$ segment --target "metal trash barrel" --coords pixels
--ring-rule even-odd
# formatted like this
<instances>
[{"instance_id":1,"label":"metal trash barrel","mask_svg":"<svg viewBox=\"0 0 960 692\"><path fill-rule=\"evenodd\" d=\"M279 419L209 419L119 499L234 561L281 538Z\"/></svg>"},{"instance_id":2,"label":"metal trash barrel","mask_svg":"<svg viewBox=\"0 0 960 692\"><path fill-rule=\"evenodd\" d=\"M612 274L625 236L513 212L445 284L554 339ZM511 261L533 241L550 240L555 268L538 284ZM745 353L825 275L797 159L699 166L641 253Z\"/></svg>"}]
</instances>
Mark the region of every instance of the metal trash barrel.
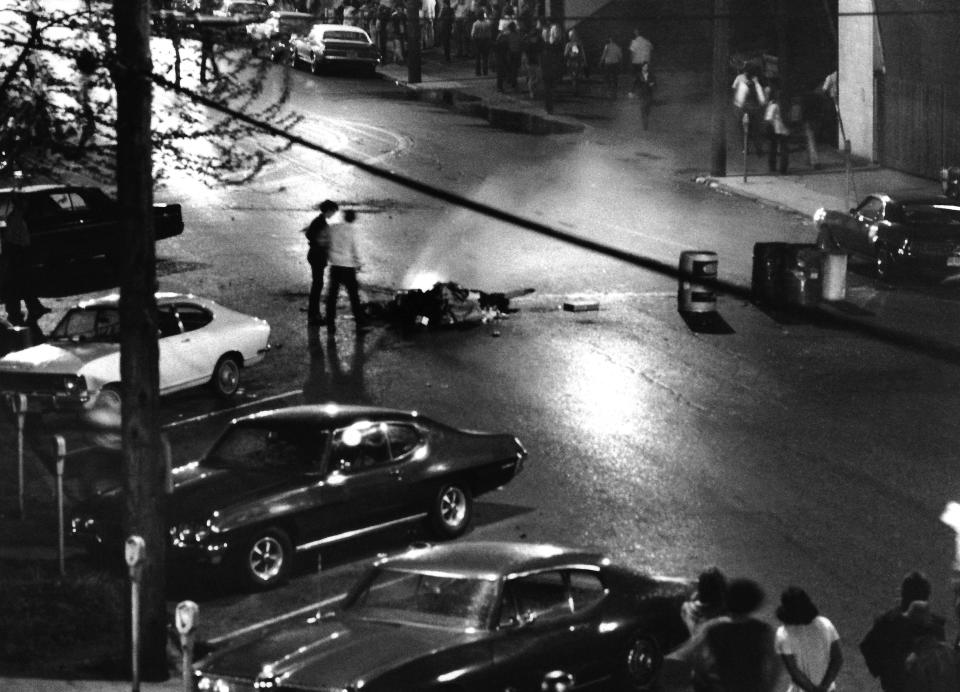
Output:
<instances>
[{"instance_id":1,"label":"metal trash barrel","mask_svg":"<svg viewBox=\"0 0 960 692\"><path fill-rule=\"evenodd\" d=\"M775 307L782 306L786 303L782 275L786 257L791 244L784 242L760 242L754 244L753 257L751 290L753 303Z\"/></svg>"},{"instance_id":2,"label":"metal trash barrel","mask_svg":"<svg viewBox=\"0 0 960 692\"><path fill-rule=\"evenodd\" d=\"M716 296L715 287L717 278L718 264L717 253L710 251L685 251L680 254L678 296L678 310L682 313L703 313L716 311Z\"/></svg>"},{"instance_id":3,"label":"metal trash barrel","mask_svg":"<svg viewBox=\"0 0 960 692\"><path fill-rule=\"evenodd\" d=\"M787 304L799 306L815 306L821 298L821 275L822 253L816 245L798 244L790 244L784 255L784 270L781 277L783 288L783 296Z\"/></svg>"},{"instance_id":4,"label":"metal trash barrel","mask_svg":"<svg viewBox=\"0 0 960 692\"><path fill-rule=\"evenodd\" d=\"M847 263L848 259L846 253L824 253L823 258L822 289L821 298L826 301L839 301L845 298Z\"/></svg>"}]
</instances>

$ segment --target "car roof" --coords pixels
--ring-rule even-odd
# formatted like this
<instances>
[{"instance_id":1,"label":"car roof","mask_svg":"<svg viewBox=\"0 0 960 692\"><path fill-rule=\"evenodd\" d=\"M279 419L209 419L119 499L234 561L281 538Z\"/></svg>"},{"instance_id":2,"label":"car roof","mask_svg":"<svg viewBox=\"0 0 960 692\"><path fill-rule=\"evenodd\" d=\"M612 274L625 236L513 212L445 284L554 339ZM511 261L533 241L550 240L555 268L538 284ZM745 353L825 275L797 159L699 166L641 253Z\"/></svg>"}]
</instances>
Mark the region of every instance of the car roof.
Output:
<instances>
[{"instance_id":1,"label":"car roof","mask_svg":"<svg viewBox=\"0 0 960 692\"><path fill-rule=\"evenodd\" d=\"M605 565L609 563L602 553L552 544L502 541L462 541L414 548L404 553L381 560L377 565L402 570L430 572L491 580L538 570L575 565Z\"/></svg>"},{"instance_id":2,"label":"car roof","mask_svg":"<svg viewBox=\"0 0 960 692\"><path fill-rule=\"evenodd\" d=\"M213 301L190 294L171 292L156 292L155 299L159 305L186 300L208 304ZM79 302L74 307L85 309L104 306L109 307L119 305L119 293L112 293L107 295L102 296Z\"/></svg>"},{"instance_id":3,"label":"car roof","mask_svg":"<svg viewBox=\"0 0 960 692\"><path fill-rule=\"evenodd\" d=\"M280 10L275 10L270 13L271 17L284 18L307 19L318 19L316 16L310 13L296 11Z\"/></svg>"},{"instance_id":4,"label":"car roof","mask_svg":"<svg viewBox=\"0 0 960 692\"><path fill-rule=\"evenodd\" d=\"M311 31L316 31L320 30L325 31L329 30L346 31L353 33L363 34L366 35L366 32L361 28L348 25L336 24L316 24Z\"/></svg>"},{"instance_id":5,"label":"car roof","mask_svg":"<svg viewBox=\"0 0 960 692\"><path fill-rule=\"evenodd\" d=\"M35 193L39 192L63 190L80 189L88 189L83 186L60 184L36 184L17 187L12 187L0 188L0 194L21 193Z\"/></svg>"},{"instance_id":6,"label":"car roof","mask_svg":"<svg viewBox=\"0 0 960 692\"><path fill-rule=\"evenodd\" d=\"M234 423L270 421L282 424L302 424L319 425L325 427L338 427L360 421L404 420L410 422L423 419L416 411L402 410L383 407L326 403L293 406L258 412L235 419Z\"/></svg>"},{"instance_id":7,"label":"car roof","mask_svg":"<svg viewBox=\"0 0 960 692\"><path fill-rule=\"evenodd\" d=\"M959 201L945 195L941 195L912 191L906 191L895 193L886 193L876 192L867 196L878 197L886 203L905 204L928 204L932 205L941 204L947 204L955 206L960 205Z\"/></svg>"}]
</instances>

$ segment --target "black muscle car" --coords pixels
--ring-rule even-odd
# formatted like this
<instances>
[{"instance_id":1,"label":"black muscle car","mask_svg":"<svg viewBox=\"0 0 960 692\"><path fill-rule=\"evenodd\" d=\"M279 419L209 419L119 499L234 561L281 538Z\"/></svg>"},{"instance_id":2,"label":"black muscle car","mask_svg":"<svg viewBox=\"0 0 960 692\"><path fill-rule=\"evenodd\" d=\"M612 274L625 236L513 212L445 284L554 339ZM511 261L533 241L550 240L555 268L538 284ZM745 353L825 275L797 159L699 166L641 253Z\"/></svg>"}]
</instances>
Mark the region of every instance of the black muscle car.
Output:
<instances>
[{"instance_id":1,"label":"black muscle car","mask_svg":"<svg viewBox=\"0 0 960 692\"><path fill-rule=\"evenodd\" d=\"M503 486L522 470L527 451L513 435L458 430L412 412L381 408L329 404L300 406L262 412L234 420L201 460L174 469L174 490L168 503L169 560L223 566L237 574L251 588L268 588L285 579L292 565L294 552L318 548L408 521L427 519L438 536L449 539L465 533L472 519L474 497ZM79 507L71 521L72 533L96 551L107 548L122 555L121 514L123 499L120 488L98 495Z\"/></svg>"},{"instance_id":2,"label":"black muscle car","mask_svg":"<svg viewBox=\"0 0 960 692\"><path fill-rule=\"evenodd\" d=\"M86 186L54 185L32 185L19 188L0 188L0 225L6 216L15 194L25 202L25 218L29 232L32 261L38 265L47 265L111 255L119 250L121 237L120 210L118 203L98 188ZM181 234L184 228L180 204L154 204L154 223L155 239L159 240Z\"/></svg>"},{"instance_id":3,"label":"black muscle car","mask_svg":"<svg viewBox=\"0 0 960 692\"><path fill-rule=\"evenodd\" d=\"M847 253L873 262L878 278L887 279L909 273L943 280L960 276L960 203L946 196L905 194L897 195L877 193L867 196L859 205L848 212L819 209L813 216L818 232L818 245L823 250Z\"/></svg>"},{"instance_id":4,"label":"black muscle car","mask_svg":"<svg viewBox=\"0 0 960 692\"><path fill-rule=\"evenodd\" d=\"M230 644L206 657L195 668L198 691L245 692L257 689L324 692L510 692L539 691L543 682L561 672L574 680L575 689L601 689L599 685L614 681L614 689L637 691L656 687L664 655L688 638L680 607L693 590L690 581L649 575L619 567L598 553L553 545L503 542L459 542L418 548L378 562L359 580L337 611L321 612L266 629L259 637Z\"/></svg>"}]
</instances>

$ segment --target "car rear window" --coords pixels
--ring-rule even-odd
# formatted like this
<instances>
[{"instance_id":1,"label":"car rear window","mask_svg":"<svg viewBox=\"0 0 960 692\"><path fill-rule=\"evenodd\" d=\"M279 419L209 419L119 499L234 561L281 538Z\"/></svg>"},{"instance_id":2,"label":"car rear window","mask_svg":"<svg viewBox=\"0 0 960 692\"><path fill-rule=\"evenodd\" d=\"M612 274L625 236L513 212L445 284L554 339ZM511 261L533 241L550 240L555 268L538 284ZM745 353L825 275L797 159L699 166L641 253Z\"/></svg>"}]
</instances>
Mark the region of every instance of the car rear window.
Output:
<instances>
[{"instance_id":1,"label":"car rear window","mask_svg":"<svg viewBox=\"0 0 960 692\"><path fill-rule=\"evenodd\" d=\"M357 32L345 31L328 31L324 33L324 40L336 40L357 41L366 43L367 39L364 35Z\"/></svg>"}]
</instances>

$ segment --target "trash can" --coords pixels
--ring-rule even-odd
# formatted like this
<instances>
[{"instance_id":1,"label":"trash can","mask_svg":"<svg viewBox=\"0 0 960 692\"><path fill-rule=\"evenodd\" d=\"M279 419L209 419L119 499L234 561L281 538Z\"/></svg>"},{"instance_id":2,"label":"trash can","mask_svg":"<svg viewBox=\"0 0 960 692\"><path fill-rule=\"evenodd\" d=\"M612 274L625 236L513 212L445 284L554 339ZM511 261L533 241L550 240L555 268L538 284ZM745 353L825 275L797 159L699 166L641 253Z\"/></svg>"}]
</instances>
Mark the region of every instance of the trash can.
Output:
<instances>
[{"instance_id":1,"label":"trash can","mask_svg":"<svg viewBox=\"0 0 960 692\"><path fill-rule=\"evenodd\" d=\"M803 306L814 306L820 301L822 291L821 286L822 252L816 245L796 244L790 244L784 255L784 270L781 276L784 300L788 305Z\"/></svg>"},{"instance_id":2,"label":"trash can","mask_svg":"<svg viewBox=\"0 0 960 692\"><path fill-rule=\"evenodd\" d=\"M11 352L25 349L33 345L33 339L32 334L29 328L24 326L4 326L0 327L0 356L4 355Z\"/></svg>"},{"instance_id":3,"label":"trash can","mask_svg":"<svg viewBox=\"0 0 960 692\"><path fill-rule=\"evenodd\" d=\"M791 244L784 242L762 242L754 244L751 289L753 303L774 307L781 307L786 303L782 278L787 254Z\"/></svg>"},{"instance_id":4,"label":"trash can","mask_svg":"<svg viewBox=\"0 0 960 692\"><path fill-rule=\"evenodd\" d=\"M847 255L843 253L834 253L830 252L823 255L822 291L822 299L826 301L839 301L845 299L845 293L847 266Z\"/></svg>"},{"instance_id":5,"label":"trash can","mask_svg":"<svg viewBox=\"0 0 960 692\"><path fill-rule=\"evenodd\" d=\"M716 253L711 251L685 251L680 254L678 296L678 311L682 313L703 313L716 311L716 298L715 287L717 276L718 259Z\"/></svg>"}]
</instances>

